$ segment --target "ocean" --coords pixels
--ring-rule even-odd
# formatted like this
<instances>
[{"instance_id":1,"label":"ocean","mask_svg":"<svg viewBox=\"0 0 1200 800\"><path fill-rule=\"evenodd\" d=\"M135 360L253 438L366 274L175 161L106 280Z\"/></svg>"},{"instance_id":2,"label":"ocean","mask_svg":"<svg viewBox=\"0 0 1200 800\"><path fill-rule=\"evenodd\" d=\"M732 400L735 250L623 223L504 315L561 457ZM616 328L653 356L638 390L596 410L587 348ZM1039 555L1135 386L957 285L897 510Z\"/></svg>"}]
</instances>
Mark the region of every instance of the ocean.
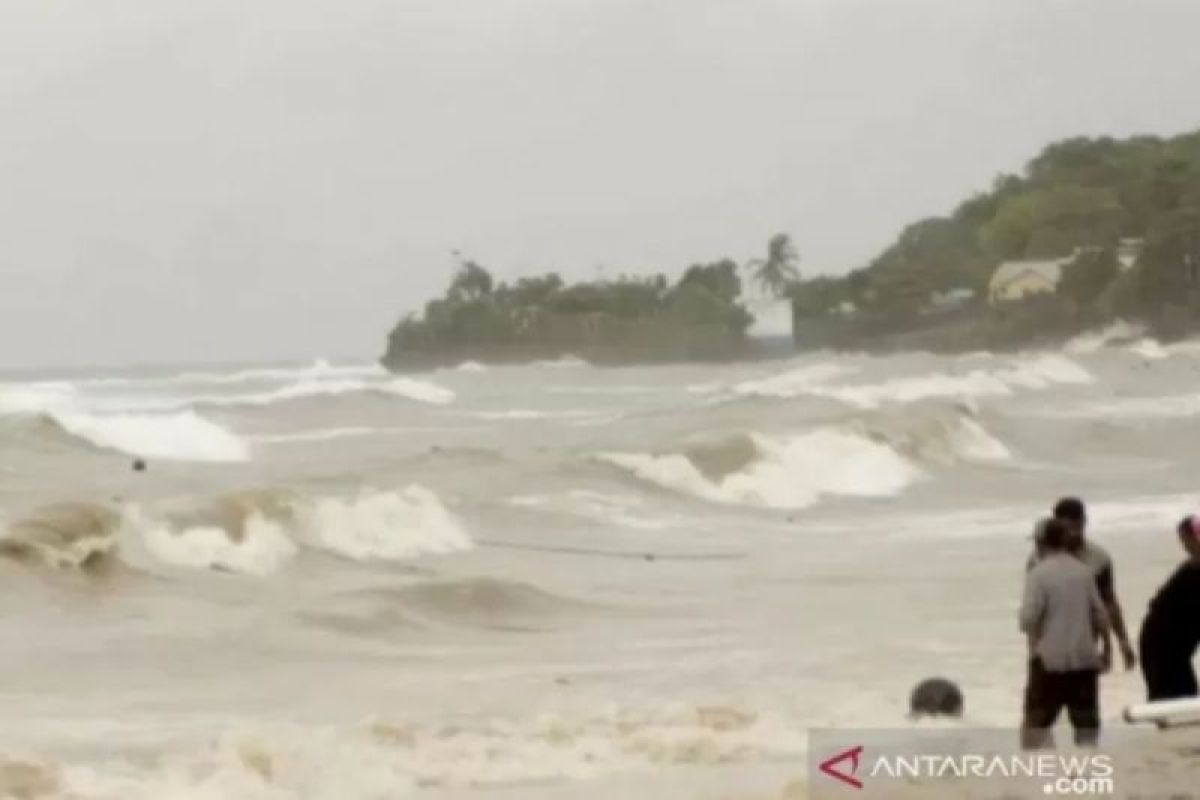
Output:
<instances>
[{"instance_id":1,"label":"ocean","mask_svg":"<svg viewBox=\"0 0 1200 800\"><path fill-rule=\"evenodd\" d=\"M470 364L422 375L394 376L371 364L317 363L295 366L0 378L0 638L0 795L81 800L374 800L384 798L776 798L801 776L809 728L903 726L912 684L938 674L961 684L971 725L1015 726L1024 676L1024 645L1015 618L1032 525L1061 494L1081 494L1090 504L1094 538L1115 556L1117 588L1135 630L1150 594L1182 557L1172 526L1198 504L1189 450L1200 430L1200 346L1162 344L1117 330L1079 338L1060 351L955 356L810 354L740 365L600 369L574 359L509 368ZM1106 677L1102 696L1107 720L1142 695L1138 675Z\"/></svg>"}]
</instances>

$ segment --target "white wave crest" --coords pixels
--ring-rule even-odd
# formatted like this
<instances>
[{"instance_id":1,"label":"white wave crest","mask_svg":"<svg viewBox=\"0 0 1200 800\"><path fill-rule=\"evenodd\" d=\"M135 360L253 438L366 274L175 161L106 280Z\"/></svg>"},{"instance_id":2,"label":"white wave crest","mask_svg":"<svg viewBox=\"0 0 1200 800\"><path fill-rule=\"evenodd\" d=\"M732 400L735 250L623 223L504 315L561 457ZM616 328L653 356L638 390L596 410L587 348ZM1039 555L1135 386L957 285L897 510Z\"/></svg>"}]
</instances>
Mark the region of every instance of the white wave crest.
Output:
<instances>
[{"instance_id":1,"label":"white wave crest","mask_svg":"<svg viewBox=\"0 0 1200 800\"><path fill-rule=\"evenodd\" d=\"M171 403L176 406L207 405L222 407L255 406L265 406L283 402L320 397L333 397L358 393L375 393L405 398L424 403L441 405L451 403L455 398L454 392L431 382L410 378L396 378L385 382L378 382L359 380L308 380L299 382L268 392L251 394L186 398Z\"/></svg>"},{"instance_id":2,"label":"white wave crest","mask_svg":"<svg viewBox=\"0 0 1200 800\"><path fill-rule=\"evenodd\" d=\"M734 393L738 395L783 398L797 397L807 392L811 387L824 384L833 379L854 371L852 367L830 363L819 363L813 365L797 368L781 374L757 380L742 382L733 387Z\"/></svg>"},{"instance_id":3,"label":"white wave crest","mask_svg":"<svg viewBox=\"0 0 1200 800\"><path fill-rule=\"evenodd\" d=\"M316 546L356 560L382 559L397 560L428 554L444 554L469 549L472 545L471 539L435 493L421 486L414 485L397 492L366 490L351 498L323 498L301 510L299 517L305 537Z\"/></svg>"},{"instance_id":4,"label":"white wave crest","mask_svg":"<svg viewBox=\"0 0 1200 800\"><path fill-rule=\"evenodd\" d=\"M1093 382L1093 376L1080 365L1061 355L1045 354L1007 368L991 370L976 369L961 375L942 372L924 376L893 379L882 383L853 386L811 386L806 390L806 394L829 397L863 408L874 408L884 403L909 403L922 400L947 397L968 398L1011 395L1015 389L1045 389L1055 385L1079 385Z\"/></svg>"},{"instance_id":5,"label":"white wave crest","mask_svg":"<svg viewBox=\"0 0 1200 800\"><path fill-rule=\"evenodd\" d=\"M996 462L1009 461L1012 457L1012 453L1006 445L990 433L979 423L973 419L962 417L957 423L951 435L951 445L957 456L969 461Z\"/></svg>"},{"instance_id":6,"label":"white wave crest","mask_svg":"<svg viewBox=\"0 0 1200 800\"><path fill-rule=\"evenodd\" d=\"M261 577L274 574L297 554L298 548L284 530L282 523L257 513L247 515L236 536L216 524L208 525L199 524L176 529L167 520L155 518L140 507L134 506L127 510L122 532L123 552L128 555L143 550L159 563L187 569L208 570L214 569Z\"/></svg>"},{"instance_id":7,"label":"white wave crest","mask_svg":"<svg viewBox=\"0 0 1200 800\"><path fill-rule=\"evenodd\" d=\"M367 436L383 432L377 429L366 427L343 427L281 434L264 434L252 437L253 442L268 444L285 444L327 441L355 437Z\"/></svg>"},{"instance_id":8,"label":"white wave crest","mask_svg":"<svg viewBox=\"0 0 1200 800\"><path fill-rule=\"evenodd\" d=\"M573 355L567 355L560 358L552 360L541 360L533 362L531 366L546 368L581 368L590 366L589 362L583 359Z\"/></svg>"},{"instance_id":9,"label":"white wave crest","mask_svg":"<svg viewBox=\"0 0 1200 800\"><path fill-rule=\"evenodd\" d=\"M542 509L563 513L610 525L641 530L661 530L679 522L675 519L652 515L646 512L646 504L637 498L583 489L576 489L562 494L524 495L511 498L508 503L519 508Z\"/></svg>"},{"instance_id":10,"label":"white wave crest","mask_svg":"<svg viewBox=\"0 0 1200 800\"><path fill-rule=\"evenodd\" d=\"M58 382L43 382L24 384L0 384L0 414L36 414L70 407L75 401L78 395L77 389L70 383Z\"/></svg>"},{"instance_id":11,"label":"white wave crest","mask_svg":"<svg viewBox=\"0 0 1200 800\"><path fill-rule=\"evenodd\" d=\"M170 414L117 414L105 415L80 412L59 412L51 415L65 431L100 447L136 456L155 459L206 462L230 462L247 461L250 457L249 447L237 434L191 411Z\"/></svg>"},{"instance_id":12,"label":"white wave crest","mask_svg":"<svg viewBox=\"0 0 1200 800\"><path fill-rule=\"evenodd\" d=\"M743 467L720 477L705 475L691 459L681 453L663 455L619 453L603 454L600 458L658 486L713 502L771 508L798 509L813 505L824 495L877 497L897 495L923 475L922 471L886 444L876 442L856 433L833 429L821 429L786 440L779 440L757 435L751 437L757 456Z\"/></svg>"},{"instance_id":13,"label":"white wave crest","mask_svg":"<svg viewBox=\"0 0 1200 800\"><path fill-rule=\"evenodd\" d=\"M424 381L410 378L395 378L378 389L383 392L427 403L441 405L448 404L454 401L456 397L455 393L451 390L428 381Z\"/></svg>"},{"instance_id":14,"label":"white wave crest","mask_svg":"<svg viewBox=\"0 0 1200 800\"><path fill-rule=\"evenodd\" d=\"M1076 354L1088 354L1097 352L1114 344L1133 341L1145 334L1145 327L1119 320L1101 329L1086 332L1075 337L1066 343L1064 349L1067 353Z\"/></svg>"},{"instance_id":15,"label":"white wave crest","mask_svg":"<svg viewBox=\"0 0 1200 800\"><path fill-rule=\"evenodd\" d=\"M1147 360L1160 360L1166 358L1170 355L1169 351L1163 347L1161 343L1154 339L1148 337L1139 340L1133 344L1129 346L1128 351Z\"/></svg>"},{"instance_id":16,"label":"white wave crest","mask_svg":"<svg viewBox=\"0 0 1200 800\"><path fill-rule=\"evenodd\" d=\"M218 386L271 381L297 381L327 378L365 378L386 376L386 371L379 363L355 364L333 364L324 359L317 359L309 365L293 367L265 367L237 370L228 372L212 371L197 372L191 371L168 375L144 376L113 376L87 379L80 382L83 386L128 386L145 385L156 386L177 384L212 385Z\"/></svg>"}]
</instances>

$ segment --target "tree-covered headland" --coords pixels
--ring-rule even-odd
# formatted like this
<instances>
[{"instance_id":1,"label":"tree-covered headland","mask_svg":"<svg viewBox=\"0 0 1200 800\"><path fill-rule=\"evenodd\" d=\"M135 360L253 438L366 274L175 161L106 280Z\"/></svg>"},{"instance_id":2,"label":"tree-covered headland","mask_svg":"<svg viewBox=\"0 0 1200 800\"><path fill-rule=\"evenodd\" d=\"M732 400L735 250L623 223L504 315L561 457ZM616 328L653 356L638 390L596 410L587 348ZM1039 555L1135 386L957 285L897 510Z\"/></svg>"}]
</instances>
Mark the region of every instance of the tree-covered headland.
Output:
<instances>
[{"instance_id":1,"label":"tree-covered headland","mask_svg":"<svg viewBox=\"0 0 1200 800\"><path fill-rule=\"evenodd\" d=\"M383 363L394 369L419 369L471 360L505 364L573 355L600 364L651 363L737 359L754 354L747 331L754 319L741 302L743 284L738 263L728 259L691 265L676 280L660 274L568 283L555 273L522 278L510 283L497 282L488 270L474 261L461 258L456 272L444 295L429 302L421 312L400 320L391 333ZM770 253L756 268L758 279L784 290L795 274L795 253L784 236L773 261Z\"/></svg>"},{"instance_id":2,"label":"tree-covered headland","mask_svg":"<svg viewBox=\"0 0 1200 800\"><path fill-rule=\"evenodd\" d=\"M1063 335L1116 318L1144 322L1163 337L1186 334L1200 324L1200 131L1174 137L1073 138L1047 146L1019 175L998 176L990 190L968 198L947 216L924 219L909 226L871 263L842 277L821 277L796 283L792 288L798 345L926 346L936 349L1017 346ZM1001 302L990 296L994 276L1002 263L1052 261L1059 265L1058 290Z\"/></svg>"}]
</instances>

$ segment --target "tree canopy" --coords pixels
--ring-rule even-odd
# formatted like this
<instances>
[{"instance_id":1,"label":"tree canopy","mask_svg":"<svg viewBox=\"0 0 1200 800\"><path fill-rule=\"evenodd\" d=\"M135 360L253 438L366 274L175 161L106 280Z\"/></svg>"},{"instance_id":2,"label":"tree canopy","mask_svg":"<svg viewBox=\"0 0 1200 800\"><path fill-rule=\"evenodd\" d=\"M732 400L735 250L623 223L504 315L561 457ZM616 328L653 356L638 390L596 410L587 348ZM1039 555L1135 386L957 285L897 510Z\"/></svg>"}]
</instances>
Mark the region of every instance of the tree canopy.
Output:
<instances>
[{"instance_id":1,"label":"tree canopy","mask_svg":"<svg viewBox=\"0 0 1200 800\"><path fill-rule=\"evenodd\" d=\"M473 260L462 260L444 295L427 303L422 313L401 319L391 334L385 362L397 367L413 361L436 362L463 357L513 359L550 356L569 352L584 355L592 351L623 360L721 357L743 348L753 318L741 304L742 284L737 263L730 259L690 265L675 282L662 274L567 283L556 273L521 278L511 283L497 282L489 271Z\"/></svg>"},{"instance_id":2,"label":"tree canopy","mask_svg":"<svg viewBox=\"0 0 1200 800\"><path fill-rule=\"evenodd\" d=\"M995 268L1003 261L1030 259L1068 260L1058 295L1088 315L1119 312L1153 321L1165 303L1179 306L1194 288L1197 276L1192 266L1200 257L1194 238L1200 216L1200 131L1169 138L1145 136L1124 139L1076 137L1049 145L1017 175L1000 175L988 191L971 196L946 216L923 219L910 225L869 264L832 284L804 281L792 289L798 316L822 316L847 301L875 317L908 320L936 293L969 288L981 296ZM1143 240L1145 246L1130 272L1123 272L1114 254L1129 240Z\"/></svg>"},{"instance_id":3,"label":"tree canopy","mask_svg":"<svg viewBox=\"0 0 1200 800\"><path fill-rule=\"evenodd\" d=\"M766 291L777 297L783 297L787 295L792 285L799 281L799 255L789 236L782 232L771 237L768 243L766 257L749 262L748 267L752 272L754 280Z\"/></svg>"}]
</instances>

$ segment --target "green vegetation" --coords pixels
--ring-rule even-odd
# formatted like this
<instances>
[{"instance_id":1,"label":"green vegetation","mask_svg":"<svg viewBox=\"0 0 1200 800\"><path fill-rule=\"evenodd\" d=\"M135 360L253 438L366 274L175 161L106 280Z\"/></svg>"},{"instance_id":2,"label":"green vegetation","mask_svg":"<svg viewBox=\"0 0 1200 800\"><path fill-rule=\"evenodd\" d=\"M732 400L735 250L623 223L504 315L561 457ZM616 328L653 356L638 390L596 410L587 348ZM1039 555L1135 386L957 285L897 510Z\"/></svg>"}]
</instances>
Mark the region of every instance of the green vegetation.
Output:
<instances>
[{"instance_id":1,"label":"green vegetation","mask_svg":"<svg viewBox=\"0 0 1200 800\"><path fill-rule=\"evenodd\" d=\"M754 259L747 266L754 273L753 278L764 290L777 297L784 297L793 285L799 281L800 277L798 268L799 256L788 234L778 234L769 239L766 258Z\"/></svg>"},{"instance_id":2,"label":"green vegetation","mask_svg":"<svg viewBox=\"0 0 1200 800\"><path fill-rule=\"evenodd\" d=\"M1125 140L1074 138L1051 145L1029 163L1022 175L1001 175L989 191L966 200L948 216L922 220L906 228L893 244L864 268L838 279L820 278L797 283L791 288L799 340L805 331L830 332L848 342L921 330L941 323L942 315L933 298L955 289L975 292L974 308L956 311L973 316L975 337L956 334L958 347L1018 344L1043 334L1055 334L1120 316L1148 323L1162 333L1179 333L1195 326L1200 317L1200 131L1171 138L1139 137ZM1000 262L1029 259L1053 259L1065 262L1057 294L985 310L988 282ZM1131 253L1132 268L1123 271L1117 253L1132 242L1141 242L1140 252Z\"/></svg>"},{"instance_id":3,"label":"green vegetation","mask_svg":"<svg viewBox=\"0 0 1200 800\"><path fill-rule=\"evenodd\" d=\"M384 363L392 369L424 368L466 361L516 362L576 355L598 363L619 363L725 359L746 356L751 350L746 332L754 319L740 302L742 282L736 262L725 259L691 266L673 283L664 274L567 284L556 274L523 278L511 283L496 283L490 273L474 261L463 259L445 295L426 304L423 314L406 317L392 330ZM784 235L778 248L778 264L771 269L772 280L785 280L794 273L794 251Z\"/></svg>"}]
</instances>

